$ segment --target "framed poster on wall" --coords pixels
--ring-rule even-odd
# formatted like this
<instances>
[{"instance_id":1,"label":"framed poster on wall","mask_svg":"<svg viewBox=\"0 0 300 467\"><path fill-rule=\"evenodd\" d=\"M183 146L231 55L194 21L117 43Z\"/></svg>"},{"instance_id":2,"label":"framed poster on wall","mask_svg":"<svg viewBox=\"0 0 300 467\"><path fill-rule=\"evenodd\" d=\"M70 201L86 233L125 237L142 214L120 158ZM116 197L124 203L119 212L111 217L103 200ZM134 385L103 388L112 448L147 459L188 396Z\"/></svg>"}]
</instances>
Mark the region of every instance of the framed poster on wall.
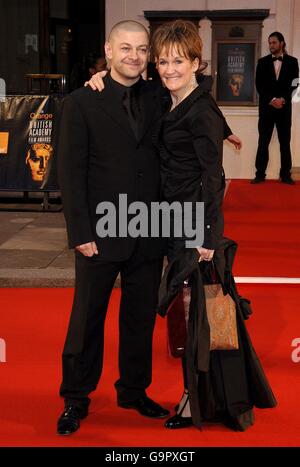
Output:
<instances>
[{"instance_id":1,"label":"framed poster on wall","mask_svg":"<svg viewBox=\"0 0 300 467\"><path fill-rule=\"evenodd\" d=\"M255 75L257 51L256 42L226 42L220 41L215 44L216 50L216 71L215 75L216 79L215 96L219 105L256 105Z\"/></svg>"}]
</instances>

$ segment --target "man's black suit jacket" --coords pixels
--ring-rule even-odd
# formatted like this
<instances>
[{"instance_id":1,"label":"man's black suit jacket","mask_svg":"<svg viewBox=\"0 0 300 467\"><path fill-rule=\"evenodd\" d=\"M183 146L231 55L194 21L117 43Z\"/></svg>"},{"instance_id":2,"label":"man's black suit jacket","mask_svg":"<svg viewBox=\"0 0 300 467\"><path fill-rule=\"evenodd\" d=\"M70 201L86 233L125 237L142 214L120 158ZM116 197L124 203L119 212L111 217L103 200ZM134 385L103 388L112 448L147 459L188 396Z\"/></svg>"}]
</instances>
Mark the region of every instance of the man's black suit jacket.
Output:
<instances>
[{"instance_id":1,"label":"man's black suit jacket","mask_svg":"<svg viewBox=\"0 0 300 467\"><path fill-rule=\"evenodd\" d=\"M152 133L162 113L160 97L151 84L141 80L141 112L143 117L140 126L139 139L135 138L127 116L108 79L104 78L105 88L101 93L93 91L88 87L78 89L65 98L61 120L58 157L58 173L63 202L70 248L93 241L97 244L101 260L120 261L129 258L135 246L136 238L98 238L96 231L96 224L100 216L95 213L98 203L108 201L118 207L119 194L127 194L129 204L135 201L144 201L148 206L151 201L160 201L160 172L159 157L153 143ZM140 241L141 253L148 257L159 257L163 254L164 242L160 239L145 238ZM115 215L118 219L118 208Z\"/></svg>"},{"instance_id":2,"label":"man's black suit jacket","mask_svg":"<svg viewBox=\"0 0 300 467\"><path fill-rule=\"evenodd\" d=\"M278 80L276 80L276 76L274 68L274 65L271 54L266 56L259 59L256 71L256 86L259 97L259 104L261 109L268 106L271 100L275 97L279 98L282 97L285 99L287 107L291 107L292 91L298 86L293 81L299 77L298 59L287 54L284 55Z\"/></svg>"}]
</instances>

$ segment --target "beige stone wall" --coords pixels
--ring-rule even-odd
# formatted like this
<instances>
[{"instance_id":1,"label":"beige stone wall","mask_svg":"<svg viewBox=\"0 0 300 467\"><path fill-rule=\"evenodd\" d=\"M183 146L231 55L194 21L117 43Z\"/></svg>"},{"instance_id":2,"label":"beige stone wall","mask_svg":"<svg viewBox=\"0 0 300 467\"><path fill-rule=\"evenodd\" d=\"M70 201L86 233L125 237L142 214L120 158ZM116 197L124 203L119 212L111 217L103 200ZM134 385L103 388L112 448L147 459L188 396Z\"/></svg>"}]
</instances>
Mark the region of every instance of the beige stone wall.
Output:
<instances>
[{"instance_id":1,"label":"beige stone wall","mask_svg":"<svg viewBox=\"0 0 300 467\"><path fill-rule=\"evenodd\" d=\"M262 55L266 55L268 51L267 39L269 34L276 30L281 31L285 36L289 53L300 59L300 0L183 0L106 0L106 22L107 34L115 22L125 19L133 19L139 21L148 26L148 22L144 19L143 10L183 10L246 9L264 8L270 10L270 15L264 22L261 47ZM238 153L226 142L224 148L224 166L227 178L252 178L255 172L255 159L258 135L257 127L258 117L258 109L251 107L222 107L222 110L234 132L243 139L243 149ZM293 104L293 122L292 143L293 167L300 167L300 90L298 101ZM270 161L267 172L267 178L278 178L280 163L280 158L277 134L275 129L270 147ZM205 19L200 22L199 32L204 44L203 58L210 63L212 46L211 25L209 20Z\"/></svg>"}]
</instances>

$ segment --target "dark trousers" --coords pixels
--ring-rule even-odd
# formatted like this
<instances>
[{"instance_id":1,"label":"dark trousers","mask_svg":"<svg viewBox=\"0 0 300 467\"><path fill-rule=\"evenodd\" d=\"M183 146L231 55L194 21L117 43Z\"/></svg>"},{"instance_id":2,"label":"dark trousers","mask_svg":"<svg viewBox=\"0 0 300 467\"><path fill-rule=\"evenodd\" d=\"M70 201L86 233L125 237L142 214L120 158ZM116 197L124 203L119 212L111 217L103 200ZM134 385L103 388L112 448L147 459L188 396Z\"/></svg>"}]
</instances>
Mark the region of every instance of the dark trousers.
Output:
<instances>
[{"instance_id":1,"label":"dark trousers","mask_svg":"<svg viewBox=\"0 0 300 467\"><path fill-rule=\"evenodd\" d=\"M152 368L152 339L155 322L158 290L161 278L162 268L162 258L147 260L139 253L139 241L132 255L128 260L121 262L111 262L101 261L101 256L85 257L80 252L75 253L75 267L76 277L74 299L70 321L62 358L63 364L63 379L60 390L60 395L65 398L66 403L71 403L80 408L87 408L90 402L88 395L95 390L99 381L103 367L104 325L109 299L117 276L120 271L122 292L119 316L119 363L120 377L115 385L119 402L126 402L131 401L145 394L145 390L151 384Z\"/></svg>"},{"instance_id":2,"label":"dark trousers","mask_svg":"<svg viewBox=\"0 0 300 467\"><path fill-rule=\"evenodd\" d=\"M269 159L269 146L275 124L276 126L280 145L281 163L280 177L285 178L290 177L292 162L290 146L291 132L291 106L287 104L287 106L282 109L275 109L270 106L261 107L259 113L259 120L258 124L259 136L258 148L256 158L256 177L261 178L265 178L265 174Z\"/></svg>"}]
</instances>

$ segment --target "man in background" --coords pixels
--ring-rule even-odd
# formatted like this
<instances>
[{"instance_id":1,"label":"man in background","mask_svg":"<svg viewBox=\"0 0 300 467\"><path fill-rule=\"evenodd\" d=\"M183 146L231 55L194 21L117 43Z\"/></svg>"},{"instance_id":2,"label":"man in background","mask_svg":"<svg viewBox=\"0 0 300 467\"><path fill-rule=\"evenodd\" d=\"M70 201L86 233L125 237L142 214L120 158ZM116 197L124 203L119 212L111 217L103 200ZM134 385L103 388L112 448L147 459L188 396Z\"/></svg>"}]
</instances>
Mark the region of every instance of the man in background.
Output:
<instances>
[{"instance_id":1,"label":"man in background","mask_svg":"<svg viewBox=\"0 0 300 467\"><path fill-rule=\"evenodd\" d=\"M293 91L297 86L296 82L299 75L298 59L287 54L284 36L279 32L274 32L269 37L269 42L270 54L260 59L259 59L256 72L256 86L259 97L259 121L258 125L259 135L259 140L256 158L256 177L250 182L254 184L265 182L266 171L269 159L269 150L268 150L274 127L276 125L280 145L281 161L280 178L282 183L292 185L295 183L291 177L292 160L290 147L292 114L292 95Z\"/></svg>"}]
</instances>

